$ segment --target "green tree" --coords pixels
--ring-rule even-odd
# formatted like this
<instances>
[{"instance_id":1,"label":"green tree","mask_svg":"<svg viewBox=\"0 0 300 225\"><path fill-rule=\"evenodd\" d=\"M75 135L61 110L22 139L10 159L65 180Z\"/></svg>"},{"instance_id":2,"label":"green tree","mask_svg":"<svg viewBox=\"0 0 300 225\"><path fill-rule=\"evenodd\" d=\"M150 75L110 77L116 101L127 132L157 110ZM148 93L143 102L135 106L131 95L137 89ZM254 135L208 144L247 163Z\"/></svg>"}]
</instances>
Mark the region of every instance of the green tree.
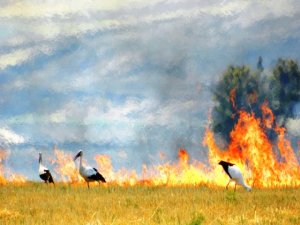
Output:
<instances>
[{"instance_id":1,"label":"green tree","mask_svg":"<svg viewBox=\"0 0 300 225\"><path fill-rule=\"evenodd\" d=\"M252 71L248 66L229 66L220 79L213 94L214 99L216 103L212 115L212 128L214 132L219 134L224 140L229 141L230 133L237 121L239 116L237 112L241 110L248 112L254 113L256 117L261 118L263 117L260 107L266 101L268 101L269 105L277 119L277 125L285 126L287 119L293 116L293 109L296 103L300 102L300 73L297 62L293 60L289 60L279 59L270 76L263 74L264 68L262 64L263 60L262 57L259 57L256 71ZM266 132L270 139L273 140L277 137L274 127L266 128Z\"/></svg>"},{"instance_id":2,"label":"green tree","mask_svg":"<svg viewBox=\"0 0 300 225\"><path fill-rule=\"evenodd\" d=\"M284 126L288 118L293 117L293 108L296 103L300 101L300 74L297 62L293 60L278 59L277 63L274 68L272 76L270 77L269 88L269 94L270 104L273 111L277 117L280 125Z\"/></svg>"},{"instance_id":3,"label":"green tree","mask_svg":"<svg viewBox=\"0 0 300 225\"><path fill-rule=\"evenodd\" d=\"M260 88L259 83L260 77L260 73L255 73L251 72L250 68L246 66L229 66L222 76L213 94L216 104L213 110L213 115L212 127L214 132L220 134L228 142L231 129L232 130L238 119L237 111L243 110L249 112L258 111L259 106L263 98L259 94L259 90Z\"/></svg>"}]
</instances>

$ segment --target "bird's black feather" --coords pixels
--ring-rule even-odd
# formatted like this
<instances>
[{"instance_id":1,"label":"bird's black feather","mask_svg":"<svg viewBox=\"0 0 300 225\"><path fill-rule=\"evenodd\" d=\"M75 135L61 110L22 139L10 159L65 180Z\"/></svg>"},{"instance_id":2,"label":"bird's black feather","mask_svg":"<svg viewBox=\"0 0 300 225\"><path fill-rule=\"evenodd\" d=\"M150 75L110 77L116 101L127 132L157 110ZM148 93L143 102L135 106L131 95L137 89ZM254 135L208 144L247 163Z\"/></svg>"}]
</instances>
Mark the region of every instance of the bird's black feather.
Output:
<instances>
[{"instance_id":1,"label":"bird's black feather","mask_svg":"<svg viewBox=\"0 0 300 225\"><path fill-rule=\"evenodd\" d=\"M235 164L228 162L224 161L220 161L219 164L220 165L222 166L224 170L230 178L232 178L228 170L229 166L231 166L235 165Z\"/></svg>"},{"instance_id":2,"label":"bird's black feather","mask_svg":"<svg viewBox=\"0 0 300 225\"><path fill-rule=\"evenodd\" d=\"M45 181L47 184L47 182L55 184L54 183L54 181L52 176L49 170L45 170L44 169L45 173L39 175L41 179Z\"/></svg>"},{"instance_id":3,"label":"bird's black feather","mask_svg":"<svg viewBox=\"0 0 300 225\"><path fill-rule=\"evenodd\" d=\"M49 183L53 183L54 185L54 181L52 176L50 172L49 173L49 180L48 178Z\"/></svg>"},{"instance_id":4,"label":"bird's black feather","mask_svg":"<svg viewBox=\"0 0 300 225\"><path fill-rule=\"evenodd\" d=\"M88 178L92 180L104 182L102 183L106 183L106 181L104 177L100 174L96 168L92 168L94 169L96 173L89 177Z\"/></svg>"},{"instance_id":5,"label":"bird's black feather","mask_svg":"<svg viewBox=\"0 0 300 225\"><path fill-rule=\"evenodd\" d=\"M48 179L48 175L45 173L43 174L41 174L39 175L41 179L45 181L46 183Z\"/></svg>"}]
</instances>

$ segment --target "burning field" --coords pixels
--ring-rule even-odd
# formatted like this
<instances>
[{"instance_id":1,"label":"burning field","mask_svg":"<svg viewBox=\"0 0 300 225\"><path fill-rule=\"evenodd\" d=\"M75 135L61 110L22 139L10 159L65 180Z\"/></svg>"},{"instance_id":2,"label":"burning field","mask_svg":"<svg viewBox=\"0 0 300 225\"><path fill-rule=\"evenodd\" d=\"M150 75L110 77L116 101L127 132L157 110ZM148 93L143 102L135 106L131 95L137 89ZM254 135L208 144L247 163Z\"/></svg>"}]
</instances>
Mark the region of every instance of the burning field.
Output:
<instances>
[{"instance_id":1,"label":"burning field","mask_svg":"<svg viewBox=\"0 0 300 225\"><path fill-rule=\"evenodd\" d=\"M239 111L239 119L230 135L231 141L226 149L220 149L216 143L213 133L208 127L202 144L208 148L208 164L191 158L186 149L178 149L178 160L175 162L170 162L154 165L142 165L141 172L139 176L137 171L124 168L115 171L109 155L95 155L94 160L96 161L98 169L105 178L109 185L130 186L140 185L153 186L194 186L223 187L229 181L221 166L217 165L220 160L228 161L237 165L241 169L247 184L254 188L280 188L287 187L294 188L300 186L300 174L299 157L293 149L291 143L285 136L285 129L276 125L274 115L266 103L260 107L263 114L263 119L256 118L254 114L243 111ZM54 168L55 180L65 183L82 183L85 181L80 177L75 163L73 159L74 155L69 152L65 152L55 147L53 152L54 157L49 160ZM5 168L2 163L0 170L0 180L3 185L9 182L17 184L26 182L26 178L19 175L8 172L9 176L8 181L4 177ZM278 136L276 143L270 142L264 129L273 127ZM5 150L1 150L1 162L7 157ZM165 157L162 151L161 158Z\"/></svg>"},{"instance_id":2,"label":"burning field","mask_svg":"<svg viewBox=\"0 0 300 225\"><path fill-rule=\"evenodd\" d=\"M53 224L152 225L156 224L185 225L285 224L300 225L300 0L255 1L223 0L153 0L75 0L7 0L0 3L0 224Z\"/></svg>"},{"instance_id":3,"label":"burning field","mask_svg":"<svg viewBox=\"0 0 300 225\"><path fill-rule=\"evenodd\" d=\"M299 190L300 182L300 172L299 159L290 142L285 136L285 129L276 125L274 115L265 103L261 108L263 119L256 118L254 114L243 111L238 112L239 119L230 135L231 141L226 149L220 149L217 144L213 133L208 127L202 144L208 147L208 164L191 158L186 149L178 149L178 160L174 162L169 162L156 165L143 165L140 176L135 170L129 170L125 168L114 170L111 159L108 155L96 155L94 159L97 163L98 169L108 182L100 187L94 183L91 189L87 189L84 181L80 176L76 165L73 159L73 154L54 148L54 157L48 160L54 170L56 186L27 181L25 177L5 171L4 163L0 164L1 200L0 221L6 224L134 224L282 224L300 224L300 194ZM229 178L218 164L220 160L230 161L240 167L246 182L254 189L250 192L240 189L236 193L232 190L225 191L225 186ZM268 139L265 129L270 127L278 136L276 143ZM1 150L1 163L8 155L5 150Z\"/></svg>"}]
</instances>

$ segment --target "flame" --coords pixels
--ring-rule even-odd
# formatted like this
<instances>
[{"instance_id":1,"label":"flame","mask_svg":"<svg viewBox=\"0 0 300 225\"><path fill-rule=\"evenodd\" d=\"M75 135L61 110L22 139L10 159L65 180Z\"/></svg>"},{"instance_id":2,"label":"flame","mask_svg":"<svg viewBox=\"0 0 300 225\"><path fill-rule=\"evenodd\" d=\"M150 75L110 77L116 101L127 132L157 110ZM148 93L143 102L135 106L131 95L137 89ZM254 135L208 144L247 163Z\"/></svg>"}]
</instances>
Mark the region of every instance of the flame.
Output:
<instances>
[{"instance_id":1,"label":"flame","mask_svg":"<svg viewBox=\"0 0 300 225\"><path fill-rule=\"evenodd\" d=\"M178 154L178 162L172 163L168 162L163 164L153 165L148 166L143 164L142 168L141 177L137 175L138 173L134 170L128 171L127 169L123 168L117 171L114 171L112 165L110 157L107 155L98 155L94 158L97 161L99 170L102 175L106 178L108 182L117 184L123 186L130 186L143 184L144 185L151 185L155 186L162 185L170 186L189 185L197 185L202 182L202 177L204 177L204 173L201 169L203 168L202 164L196 161L192 164L189 164L189 155L185 149L179 149ZM161 156L161 152L159 155Z\"/></svg>"},{"instance_id":2,"label":"flame","mask_svg":"<svg viewBox=\"0 0 300 225\"><path fill-rule=\"evenodd\" d=\"M209 149L209 160L212 165L216 164L218 160L222 159L230 161L238 165L246 176L247 182L256 187L277 187L300 186L300 167L296 156L291 146L290 141L285 138L285 129L277 126L275 129L278 135L278 140L275 145L269 140L265 132L264 127L271 128L275 120L273 113L265 103L261 108L263 113L263 117L262 121L252 113L248 113L244 111L239 111L239 119L236 125L230 135L231 139L228 149L224 150L219 150L213 138L213 134L209 129L206 133L205 142ZM275 147L279 150L279 156L274 153Z\"/></svg>"},{"instance_id":3,"label":"flame","mask_svg":"<svg viewBox=\"0 0 300 225\"><path fill-rule=\"evenodd\" d=\"M231 140L227 149L220 149L217 145L215 141L213 132L207 128L203 143L209 149L208 154L208 165L194 159L191 162L191 157L185 149L181 148L178 151L178 162L167 162L155 165L143 165L141 169L141 176L134 170L130 170L123 168L115 171L109 155L95 155L95 161L97 162L99 171L106 179L108 183L124 186L130 186L142 184L155 186L159 185L170 186L195 185L224 186L228 181L228 177L224 172L222 167L217 164L221 160L229 161L240 167L244 175L246 182L252 186L262 188L300 186L300 169L297 157L292 148L290 141L285 138L285 129L275 125L275 118L267 103L265 103L261 106L262 114L262 118L256 118L254 113L250 113L243 111L236 112L239 118L230 135ZM55 149L57 158L60 158L59 164L61 168L57 172L68 176L70 180L78 181L77 172L69 174L76 169L71 157ZM273 143L269 140L265 130L273 128L278 135L277 143ZM157 158L165 159L165 154L161 151Z\"/></svg>"},{"instance_id":4,"label":"flame","mask_svg":"<svg viewBox=\"0 0 300 225\"><path fill-rule=\"evenodd\" d=\"M9 168L5 168L4 163L8 156L8 152L4 149L0 149L0 185L4 185L10 183L8 182L15 184L15 185L24 184L26 181L26 177L25 177L22 175L11 172ZM5 175L6 173L6 177ZM6 178L7 177L9 178Z\"/></svg>"},{"instance_id":5,"label":"flame","mask_svg":"<svg viewBox=\"0 0 300 225\"><path fill-rule=\"evenodd\" d=\"M0 149L0 185L6 184L7 182L4 176L4 164L3 166L4 160L5 160L7 156L7 152L3 149Z\"/></svg>"},{"instance_id":6,"label":"flame","mask_svg":"<svg viewBox=\"0 0 300 225\"><path fill-rule=\"evenodd\" d=\"M178 156L180 164L185 165L187 165L189 161L189 156L186 150L184 149L179 149L178 154Z\"/></svg>"},{"instance_id":7,"label":"flame","mask_svg":"<svg viewBox=\"0 0 300 225\"><path fill-rule=\"evenodd\" d=\"M95 156L95 161L97 162L100 173L104 176L107 181L108 182L123 186L132 186L138 183L139 179L137 174L135 170L129 171L127 169L123 168L117 171L114 171L110 157L111 156L100 154Z\"/></svg>"},{"instance_id":8,"label":"flame","mask_svg":"<svg viewBox=\"0 0 300 225\"><path fill-rule=\"evenodd\" d=\"M237 109L235 101L236 97L236 89L231 89L229 95L229 99L232 105L235 110Z\"/></svg>"},{"instance_id":9,"label":"flame","mask_svg":"<svg viewBox=\"0 0 300 225\"><path fill-rule=\"evenodd\" d=\"M58 178L63 182L68 182L73 183L84 182L83 178L79 175L78 170L74 161L72 153L70 153L64 152L60 150L59 150L55 145L54 150L55 159L50 160L55 167L54 170L60 177Z\"/></svg>"},{"instance_id":10,"label":"flame","mask_svg":"<svg viewBox=\"0 0 300 225\"><path fill-rule=\"evenodd\" d=\"M208 127L204 137L203 143L208 149L208 159L206 163L193 159L183 147L178 150L178 160L174 162L168 161L166 155L163 151L158 153L157 159L163 161L163 163L148 165L142 165L141 171L132 170L124 168L114 169L113 164L109 155L101 154L96 155L94 159L97 164L98 171L104 176L109 185L114 184L122 186L147 185L152 186L193 186L197 185L218 186L225 186L229 179L222 167L218 165L220 160L230 161L240 167L244 176L246 182L251 186L261 188L288 187L300 187L300 176L299 155L296 155L289 140L285 136L285 129L277 125L272 111L266 102L261 106L262 118L257 118L254 113L250 113L242 110L236 112L238 120L230 134L230 143L226 149L219 148L215 141L214 134ZM56 179L66 183L79 184L84 182L83 178L79 175L78 169L73 159L74 153L62 151L55 147L53 151L54 157L51 161L54 168L54 174ZM18 183L24 183L26 178L17 174L10 173L9 179L5 178L4 174L7 174L7 168L4 167L4 161L7 157L7 151L0 149L0 184L5 184L9 182ZM266 131L271 129L277 133L278 138L275 143L269 140ZM235 95L232 91L231 98L233 104ZM297 147L300 148L300 140Z\"/></svg>"},{"instance_id":11,"label":"flame","mask_svg":"<svg viewBox=\"0 0 300 225\"><path fill-rule=\"evenodd\" d=\"M264 103L263 103L261 107L262 115L262 122L263 126L269 129L271 129L273 126L275 119L275 118L272 111L268 106L268 103L266 102Z\"/></svg>"},{"instance_id":12,"label":"flame","mask_svg":"<svg viewBox=\"0 0 300 225\"><path fill-rule=\"evenodd\" d=\"M138 184L175 186L182 185L198 185L202 184L210 186L224 186L228 181L228 177L224 172L222 167L217 164L221 160L231 161L241 168L246 182L252 186L262 188L300 186L300 169L297 157L292 148L290 141L285 138L285 129L275 125L275 118L267 103L265 103L261 106L262 114L262 119L256 118L254 113L249 113L242 110L238 112L239 119L230 135L231 140L227 149L220 149L217 145L215 141L213 132L207 128L203 143L209 148L208 157L208 165L196 160L190 161L190 157L187 151L182 148L178 150L178 162L168 162L156 165L142 165L141 177L137 177L137 172L133 171L129 171L123 168L115 172L110 159L109 155L97 155L95 158L100 169L110 182L116 183L119 185L134 185ZM273 129L278 135L277 143L272 143L268 138L265 129ZM161 152L158 157L164 156Z\"/></svg>"}]
</instances>

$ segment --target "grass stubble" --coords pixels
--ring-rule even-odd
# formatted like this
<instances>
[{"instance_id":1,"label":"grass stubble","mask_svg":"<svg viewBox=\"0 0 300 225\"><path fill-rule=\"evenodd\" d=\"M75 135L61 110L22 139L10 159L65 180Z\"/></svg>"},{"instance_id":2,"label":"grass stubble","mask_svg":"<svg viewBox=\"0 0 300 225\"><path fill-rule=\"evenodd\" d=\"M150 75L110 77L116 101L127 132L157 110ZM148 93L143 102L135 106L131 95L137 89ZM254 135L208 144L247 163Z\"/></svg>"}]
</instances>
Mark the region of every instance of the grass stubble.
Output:
<instances>
[{"instance_id":1,"label":"grass stubble","mask_svg":"<svg viewBox=\"0 0 300 225\"><path fill-rule=\"evenodd\" d=\"M226 225L239 224L300 224L300 188L262 189L255 189L249 192L239 188L236 192L219 188L211 188L203 186L195 187L151 187L145 186L123 187L111 185L105 186L94 186L89 189L82 185L73 185L59 184L55 186L32 182L19 186L10 185L0 186L0 224L82 224L91 225L96 224L111 225L142 224L149 225L160 224L185 225L214 224Z\"/></svg>"}]
</instances>

